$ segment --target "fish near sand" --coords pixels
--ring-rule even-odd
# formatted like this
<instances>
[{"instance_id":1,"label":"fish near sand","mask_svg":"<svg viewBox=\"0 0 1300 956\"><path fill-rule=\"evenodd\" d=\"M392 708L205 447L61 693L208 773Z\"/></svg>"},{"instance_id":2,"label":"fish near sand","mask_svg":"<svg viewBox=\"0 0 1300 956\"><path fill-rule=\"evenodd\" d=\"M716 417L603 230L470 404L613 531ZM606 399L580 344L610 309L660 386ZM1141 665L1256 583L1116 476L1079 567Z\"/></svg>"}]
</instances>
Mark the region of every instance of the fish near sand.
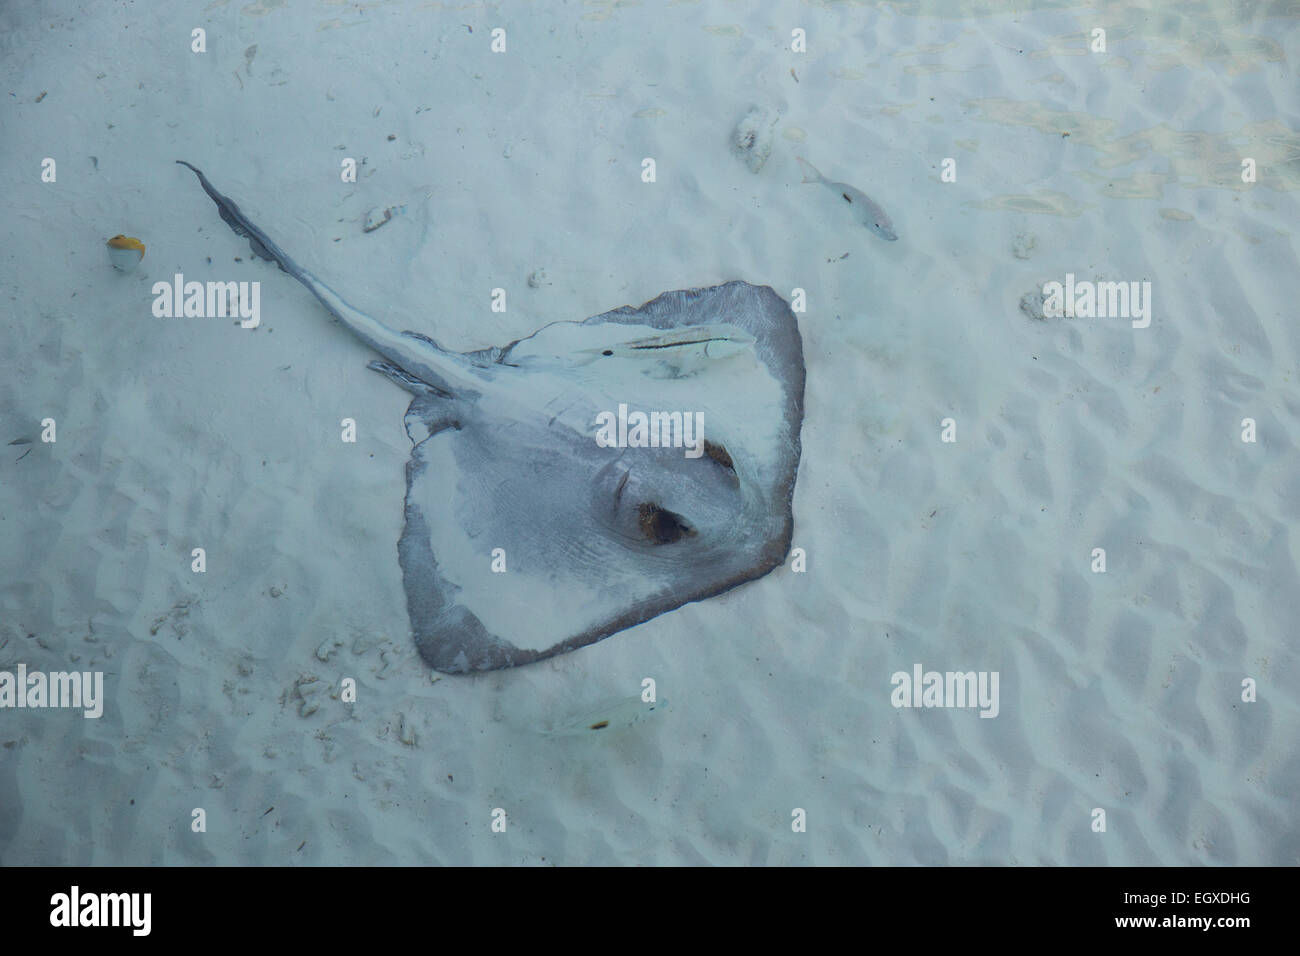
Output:
<instances>
[{"instance_id":1,"label":"fish near sand","mask_svg":"<svg viewBox=\"0 0 1300 956\"><path fill-rule=\"evenodd\" d=\"M792 499L800 456L805 372L799 327L790 306L772 288L736 281L713 287L666 292L638 308L622 307L578 322L557 321L504 346L451 352L419 332L400 332L360 310L295 261L196 168L184 162L232 229L304 287L377 357L369 366L412 395L404 423L414 446L406 468L405 520L397 551L412 634L423 661L444 673L467 673L519 666L589 645L681 607L762 577L784 562L793 536ZM658 439L602 443L598 423L603 413L627 407ZM618 703L574 726L599 734L639 719L648 711ZM683 455L687 413L704 427L703 455Z\"/></svg>"},{"instance_id":2,"label":"fish near sand","mask_svg":"<svg viewBox=\"0 0 1300 956\"><path fill-rule=\"evenodd\" d=\"M824 185L839 195L840 199L851 207L855 216L861 224L886 241L895 241L898 237L894 230L891 220L881 207L856 187L840 182L829 181L809 162L801 157L796 157L803 173L802 183L816 183Z\"/></svg>"},{"instance_id":3,"label":"fish near sand","mask_svg":"<svg viewBox=\"0 0 1300 956\"><path fill-rule=\"evenodd\" d=\"M668 702L666 698L661 698L656 701L645 702L639 694L630 697L606 700L580 713L572 714L557 721L550 729L541 731L542 736L553 737L596 736L610 736L651 719L652 715L660 714L667 709Z\"/></svg>"}]
</instances>

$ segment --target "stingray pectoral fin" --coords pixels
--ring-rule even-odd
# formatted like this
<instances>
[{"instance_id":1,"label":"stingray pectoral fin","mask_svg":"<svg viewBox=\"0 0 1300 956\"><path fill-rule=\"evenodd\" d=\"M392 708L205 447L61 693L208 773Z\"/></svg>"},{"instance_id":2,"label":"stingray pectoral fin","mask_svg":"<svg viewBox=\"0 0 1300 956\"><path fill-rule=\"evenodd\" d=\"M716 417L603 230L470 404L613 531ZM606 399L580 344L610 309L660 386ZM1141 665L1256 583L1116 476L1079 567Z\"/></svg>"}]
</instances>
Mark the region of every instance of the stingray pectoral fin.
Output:
<instances>
[{"instance_id":1,"label":"stingray pectoral fin","mask_svg":"<svg viewBox=\"0 0 1300 956\"><path fill-rule=\"evenodd\" d=\"M459 673L516 666L589 645L694 601L700 601L761 577L779 565L790 548L793 529L792 498L800 451L804 369L796 319L787 304L769 288L733 283L711 289L668 292L639 309L620 309L555 332L500 388L517 388L517 401L499 401L501 392L485 393L481 401L444 403L465 408L458 426L419 443L408 465L405 524L398 548L412 629L422 659L440 671ZM574 352L552 348L563 334L572 346L656 339L678 346L713 338L721 314L753 339L753 361L707 362L690 378L602 375L543 359ZM703 434L714 450L692 459L676 446L610 448L578 428L557 426L565 407L602 408L611 385L627 388L631 379L639 391L638 402L651 409L702 408ZM534 409L527 399L551 395L553 408ZM612 372L627 371L627 363L610 363Z\"/></svg>"},{"instance_id":2,"label":"stingray pectoral fin","mask_svg":"<svg viewBox=\"0 0 1300 956\"><path fill-rule=\"evenodd\" d=\"M522 651L493 636L476 616L454 598L454 593L443 578L432 549L429 527L418 504L411 501L408 494L404 529L398 543L399 560L406 588L408 613L416 646L423 660L434 669L444 673L466 673L517 666L537 659L539 655ZM408 477L411 468L418 467L414 458L408 465Z\"/></svg>"}]
</instances>

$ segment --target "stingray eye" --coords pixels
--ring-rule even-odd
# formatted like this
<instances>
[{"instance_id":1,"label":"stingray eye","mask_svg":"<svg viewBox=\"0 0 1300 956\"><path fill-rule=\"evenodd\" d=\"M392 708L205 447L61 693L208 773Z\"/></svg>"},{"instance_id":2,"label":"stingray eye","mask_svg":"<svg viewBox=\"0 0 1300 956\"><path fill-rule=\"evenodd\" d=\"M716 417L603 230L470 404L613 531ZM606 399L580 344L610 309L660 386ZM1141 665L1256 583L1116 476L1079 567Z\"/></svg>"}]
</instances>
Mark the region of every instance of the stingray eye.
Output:
<instances>
[{"instance_id":1,"label":"stingray eye","mask_svg":"<svg viewBox=\"0 0 1300 956\"><path fill-rule=\"evenodd\" d=\"M725 446L705 440L704 445L704 452L711 459L734 473L735 470L733 461Z\"/></svg>"},{"instance_id":2,"label":"stingray eye","mask_svg":"<svg viewBox=\"0 0 1300 956\"><path fill-rule=\"evenodd\" d=\"M724 445L705 440L704 445L705 455L723 469L734 485L738 485L740 479L736 473L733 460Z\"/></svg>"},{"instance_id":3,"label":"stingray eye","mask_svg":"<svg viewBox=\"0 0 1300 956\"><path fill-rule=\"evenodd\" d=\"M602 351L602 356L612 356L614 351L607 349Z\"/></svg>"},{"instance_id":4,"label":"stingray eye","mask_svg":"<svg viewBox=\"0 0 1300 956\"><path fill-rule=\"evenodd\" d=\"M643 502L638 507L639 527L644 537L652 543L657 545L674 543L684 537L693 537L698 533L687 524L682 516L650 502Z\"/></svg>"}]
</instances>

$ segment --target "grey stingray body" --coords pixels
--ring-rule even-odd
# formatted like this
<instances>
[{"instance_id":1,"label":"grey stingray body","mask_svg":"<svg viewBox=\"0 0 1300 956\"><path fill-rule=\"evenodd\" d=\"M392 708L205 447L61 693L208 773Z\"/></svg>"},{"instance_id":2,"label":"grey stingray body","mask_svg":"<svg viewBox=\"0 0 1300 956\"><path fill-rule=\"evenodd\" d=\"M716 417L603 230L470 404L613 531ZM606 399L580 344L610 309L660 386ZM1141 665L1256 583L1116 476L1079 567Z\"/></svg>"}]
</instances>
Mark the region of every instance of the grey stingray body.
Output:
<instances>
[{"instance_id":1,"label":"grey stingray body","mask_svg":"<svg viewBox=\"0 0 1300 956\"><path fill-rule=\"evenodd\" d=\"M557 322L504 347L457 354L416 333L394 331L356 309L290 258L193 167L231 229L248 238L256 254L280 264L383 360L369 364L414 395L404 420L414 446L406 477L405 525L397 546L412 629L421 658L440 672L463 673L517 666L572 650L764 575L784 561L793 536L792 498L799 460L805 372L798 326L788 304L771 289L737 281L710 288L667 292L637 309L625 307L578 322ZM679 446L647 447L598 441L599 416L617 411L694 416L704 436L695 458Z\"/></svg>"}]
</instances>

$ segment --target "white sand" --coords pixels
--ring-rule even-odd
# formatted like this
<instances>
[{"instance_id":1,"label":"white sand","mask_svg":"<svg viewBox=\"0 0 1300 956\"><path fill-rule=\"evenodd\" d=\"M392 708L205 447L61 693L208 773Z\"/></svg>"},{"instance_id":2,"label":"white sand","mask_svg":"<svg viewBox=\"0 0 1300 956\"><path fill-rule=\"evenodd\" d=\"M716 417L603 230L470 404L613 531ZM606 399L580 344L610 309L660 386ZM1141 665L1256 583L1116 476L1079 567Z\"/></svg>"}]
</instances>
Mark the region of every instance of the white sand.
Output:
<instances>
[{"instance_id":1,"label":"white sand","mask_svg":"<svg viewBox=\"0 0 1300 956\"><path fill-rule=\"evenodd\" d=\"M1120 2L1080 10L935 17L906 5L698 4L370 5L20 3L0 8L5 245L0 256L0 669L103 669L108 701L98 721L67 711L0 710L0 863L818 863L1219 864L1300 862L1300 683L1295 525L1300 509L1296 192L1300 182L1295 20L1235 22L1216 3L1163 5L1157 17ZM460 350L501 344L543 325L734 278L809 294L801 323L808 374L795 540L809 562L538 666L432 683L411 642L395 546L402 520L405 395L363 366L369 355L294 281L251 257L177 158L192 161L289 252L364 309ZM1154 283L1151 328L1115 319L1029 319L1020 296L1066 275ZM262 281L262 327L151 316L150 285L173 276ZM927 668L1000 672L1001 714L891 707L891 673ZM633 694L648 675L672 705L624 733L592 739L538 734L603 698ZM869 236L823 187L800 184L796 154L869 194L892 215L899 242ZM770 159L755 175L727 149L732 127L754 104L779 114ZM102 243L117 232L142 238L149 252L135 276L114 274ZM362 233L369 210L405 205L381 230ZM339 183L341 157L365 158L357 185ZM1108 26L1109 53L1086 52L1092 27ZM791 28L808 30L809 53L789 52ZM1241 156L1258 160L1258 183L1239 181ZM357 704L337 700L342 677L358 680ZM342 417L358 421L356 445L337 440ZM188 51L193 27L207 30L207 54ZM958 182L939 182L942 158L957 159ZM507 29L507 53L488 51L494 26ZM944 417L957 420L957 444L938 442ZM1107 574L1089 571L1092 548L1107 549ZM191 548L207 549L207 573L190 572ZM1244 417L1258 420L1259 442L1239 441ZM57 183L38 181L43 157L57 160ZM43 417L57 420L57 443L38 441ZM489 311L492 288L507 289L508 312ZM642 158L656 159L658 182L640 182ZM807 833L790 832L794 807L808 811ZM1026 260L1012 254L1019 235L1037 239ZM490 831L494 807L508 812L507 833ZM1107 833L1092 832L1092 808L1107 810ZM1258 681L1258 703L1240 700L1246 677ZM206 810L207 832L190 832L193 808Z\"/></svg>"}]
</instances>

